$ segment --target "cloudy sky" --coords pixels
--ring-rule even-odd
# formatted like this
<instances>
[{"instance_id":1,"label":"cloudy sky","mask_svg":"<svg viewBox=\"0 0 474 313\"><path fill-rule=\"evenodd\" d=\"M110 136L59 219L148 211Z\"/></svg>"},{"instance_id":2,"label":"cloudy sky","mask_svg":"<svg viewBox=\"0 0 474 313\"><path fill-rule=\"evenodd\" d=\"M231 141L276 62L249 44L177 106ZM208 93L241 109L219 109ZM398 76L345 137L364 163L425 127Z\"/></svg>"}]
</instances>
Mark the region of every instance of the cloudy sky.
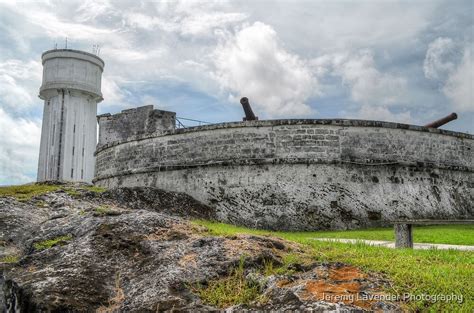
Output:
<instances>
[{"instance_id":1,"label":"cloudy sky","mask_svg":"<svg viewBox=\"0 0 474 313\"><path fill-rule=\"evenodd\" d=\"M248 96L259 119L292 118L327 118L338 117L394 121L422 124L456 111L460 118L444 127L453 130L474 133L473 61L474 57L474 1L288 1L136 1L38 1L32 2L0 0L0 185L35 181L43 104L37 96L41 80L41 53L54 47L63 48L67 36L68 47L92 52L92 45L100 45L100 56L106 63L103 79L104 100L99 106L99 113L117 112L125 108L151 104L163 109L176 111L178 116L212 122L241 120L243 113L239 103L240 96Z\"/></svg>"}]
</instances>

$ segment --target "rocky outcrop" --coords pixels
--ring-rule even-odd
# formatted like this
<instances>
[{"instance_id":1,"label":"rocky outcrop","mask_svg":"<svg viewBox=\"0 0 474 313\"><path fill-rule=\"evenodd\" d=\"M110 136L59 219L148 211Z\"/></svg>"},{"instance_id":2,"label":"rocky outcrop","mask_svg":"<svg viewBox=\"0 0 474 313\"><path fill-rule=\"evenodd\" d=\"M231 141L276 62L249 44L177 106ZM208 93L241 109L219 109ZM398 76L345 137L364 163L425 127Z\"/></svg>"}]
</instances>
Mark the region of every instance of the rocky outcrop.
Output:
<instances>
[{"instance_id":1,"label":"rocky outcrop","mask_svg":"<svg viewBox=\"0 0 474 313\"><path fill-rule=\"evenodd\" d=\"M373 302L341 302L322 298L323 291L331 289L331 294L378 293L385 282L379 277L362 273L357 269L341 264L319 264L293 265L294 269L288 273L264 276L261 270L264 264L282 264L284 256L289 253L303 254L302 246L275 238L254 236L217 237L209 235L206 229L195 225L180 216L199 218L213 218L214 211L188 197L149 188L121 189L98 193L75 187L34 197L29 201L20 202L13 198L0 198L0 238L1 278L0 306L7 312L158 312L171 310L194 311L215 311L219 309L202 300L196 289L229 275L245 255L245 278L259 286L260 297L252 302L231 307L231 311L272 309L349 311L398 307L392 304Z\"/></svg>"},{"instance_id":2,"label":"rocky outcrop","mask_svg":"<svg viewBox=\"0 0 474 313\"><path fill-rule=\"evenodd\" d=\"M150 211L160 212L179 217L187 218L216 219L215 210L197 201L188 195L183 193L169 192L157 188L141 187L132 187L130 188L117 188L108 190L100 195L103 199L107 201L112 201L117 205L132 209L144 209Z\"/></svg>"}]
</instances>

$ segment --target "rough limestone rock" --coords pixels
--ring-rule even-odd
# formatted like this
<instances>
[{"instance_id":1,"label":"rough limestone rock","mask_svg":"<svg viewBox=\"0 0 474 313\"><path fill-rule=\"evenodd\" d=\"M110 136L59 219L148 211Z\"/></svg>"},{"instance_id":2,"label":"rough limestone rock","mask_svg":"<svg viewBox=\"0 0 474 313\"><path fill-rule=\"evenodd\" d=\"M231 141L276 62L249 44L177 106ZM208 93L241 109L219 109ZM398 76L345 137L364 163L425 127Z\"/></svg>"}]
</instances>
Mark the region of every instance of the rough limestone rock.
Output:
<instances>
[{"instance_id":1,"label":"rough limestone rock","mask_svg":"<svg viewBox=\"0 0 474 313\"><path fill-rule=\"evenodd\" d=\"M77 188L73 195L61 190L20 202L12 198L0 198L0 258L10 255L19 255L18 263L0 263L2 273L0 280L0 312L158 312L175 310L186 311L217 311L218 309L205 304L193 291L193 286L224 277L238 265L242 255L246 255L245 267L247 278L257 281L267 302L230 307L228 311L283 310L302 310L347 312L357 310L370 310L384 308L397 309L396 305L388 303L340 303L322 300L320 292L330 285L337 289L332 291L340 294L378 291L385 282L379 278L369 276L342 264L315 264L297 269L294 275L263 277L258 271L265 259L280 264L284 253L301 253L301 246L274 238L253 236L213 237L204 228L193 225L179 215L197 218L213 218L214 211L186 196L148 188L118 189L99 194ZM41 246L45 241L56 242L49 247Z\"/></svg>"}]
</instances>

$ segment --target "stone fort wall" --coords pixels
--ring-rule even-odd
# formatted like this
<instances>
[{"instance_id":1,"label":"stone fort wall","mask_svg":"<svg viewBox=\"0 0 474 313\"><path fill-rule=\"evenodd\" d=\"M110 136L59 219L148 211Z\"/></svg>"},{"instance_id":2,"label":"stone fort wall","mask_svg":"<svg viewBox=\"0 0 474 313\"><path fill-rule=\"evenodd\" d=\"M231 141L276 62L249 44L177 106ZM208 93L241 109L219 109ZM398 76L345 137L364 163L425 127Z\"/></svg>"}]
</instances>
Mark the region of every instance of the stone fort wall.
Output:
<instances>
[{"instance_id":1,"label":"stone fort wall","mask_svg":"<svg viewBox=\"0 0 474 313\"><path fill-rule=\"evenodd\" d=\"M116 115L99 118L100 138L96 154L96 184L107 187L130 186L153 186L167 190L187 193L202 202L216 208L220 220L242 225L275 229L301 230L320 229L342 229L386 225L392 220L403 218L472 218L474 214L474 139L472 135L410 125L372 121L346 120L274 120L225 123L175 130L173 126L160 127L158 131L117 137L118 127L102 127ZM125 133L122 125L120 132Z\"/></svg>"}]
</instances>

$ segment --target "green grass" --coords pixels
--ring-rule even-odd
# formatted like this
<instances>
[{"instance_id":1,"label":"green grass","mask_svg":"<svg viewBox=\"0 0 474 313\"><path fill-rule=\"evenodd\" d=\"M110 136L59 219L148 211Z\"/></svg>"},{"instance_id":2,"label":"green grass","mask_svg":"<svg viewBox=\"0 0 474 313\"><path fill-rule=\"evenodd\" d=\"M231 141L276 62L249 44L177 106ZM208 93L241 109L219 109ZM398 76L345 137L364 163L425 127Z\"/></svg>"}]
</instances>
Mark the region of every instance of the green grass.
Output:
<instances>
[{"instance_id":1,"label":"green grass","mask_svg":"<svg viewBox=\"0 0 474 313\"><path fill-rule=\"evenodd\" d=\"M73 236L69 235L65 235L65 236L56 237L56 238L48 240L46 240L34 243L33 246L37 251L48 249L54 246L67 244L66 243L66 242L71 240Z\"/></svg>"},{"instance_id":2,"label":"green grass","mask_svg":"<svg viewBox=\"0 0 474 313\"><path fill-rule=\"evenodd\" d=\"M194 223L208 228L211 234L225 236L239 234L271 235L300 243L308 247L308 251L313 257L315 261L328 262L342 262L360 267L366 271L373 271L383 273L390 279L393 285L386 291L393 294L402 295L406 293L417 295L425 294L432 295L447 295L454 294L463 296L464 303L438 301L434 303L422 300L416 300L407 303L408 309L412 310L433 311L462 311L471 312L474 307L474 252L447 250L428 250L394 249L370 246L362 244L347 244L331 242L324 242L310 239L316 237L323 237L317 232L274 232L250 229L225 224L206 221L194 221ZM438 228L429 228L434 232L439 232L450 237ZM378 230L367 232L361 230L359 234L369 233L373 236ZM459 226L454 227L446 227L452 232L456 232ZM372 239L385 239L379 237L368 237ZM426 234L425 238L429 239L432 235ZM340 232L323 232L327 233L342 233ZM382 230L383 233L388 230Z\"/></svg>"},{"instance_id":3,"label":"green grass","mask_svg":"<svg viewBox=\"0 0 474 313\"><path fill-rule=\"evenodd\" d=\"M94 186L83 186L75 187L77 186L59 185L53 185L41 183L36 183L32 184L0 187L0 197L13 197L20 201L27 201L32 199L33 197L60 190L64 190L66 193L72 197L76 197L81 195L78 189L84 189L92 192L99 193L105 192L107 189L102 187Z\"/></svg>"},{"instance_id":4,"label":"green grass","mask_svg":"<svg viewBox=\"0 0 474 313\"><path fill-rule=\"evenodd\" d=\"M101 205L103 206L96 207L94 210L93 215L96 216L114 216L122 214L122 212L113 208L113 207L106 205Z\"/></svg>"},{"instance_id":5,"label":"green grass","mask_svg":"<svg viewBox=\"0 0 474 313\"><path fill-rule=\"evenodd\" d=\"M59 190L61 186L54 185L40 184L27 184L23 185L9 186L4 187L0 187L0 197L5 197L10 196L15 198L20 201L26 201L31 199L32 197Z\"/></svg>"},{"instance_id":6,"label":"green grass","mask_svg":"<svg viewBox=\"0 0 474 313\"><path fill-rule=\"evenodd\" d=\"M453 225L413 226L414 242L423 243L436 243L466 245L474 245L474 225L470 225ZM394 232L393 228L374 228L376 229L340 231L326 231L306 233L318 238L341 238L354 239L377 240L381 240L394 241Z\"/></svg>"},{"instance_id":7,"label":"green grass","mask_svg":"<svg viewBox=\"0 0 474 313\"><path fill-rule=\"evenodd\" d=\"M37 200L36 202L35 200L35 205L38 207L48 207L48 206L47 202L46 202L42 200Z\"/></svg>"},{"instance_id":8,"label":"green grass","mask_svg":"<svg viewBox=\"0 0 474 313\"><path fill-rule=\"evenodd\" d=\"M109 206L105 205L101 206L100 206L94 209L94 211L96 214L97 215L107 215L110 211L111 210Z\"/></svg>"},{"instance_id":9,"label":"green grass","mask_svg":"<svg viewBox=\"0 0 474 313\"><path fill-rule=\"evenodd\" d=\"M21 258L17 255L7 255L1 258L0 259L0 263L17 263L20 259Z\"/></svg>"},{"instance_id":10,"label":"green grass","mask_svg":"<svg viewBox=\"0 0 474 313\"><path fill-rule=\"evenodd\" d=\"M268 300L261 294L261 284L264 283L255 277L267 277L271 275L290 275L296 272L293 265L298 264L304 264L313 263L314 259L309 255L302 253L287 253L282 256L281 264L274 264L273 260L263 260L262 264L252 269L255 276L249 279L245 274L245 256L241 257L238 267L234 268L228 276L214 280L208 281L206 285L202 285L198 284L190 287L192 291L199 295L202 301L206 304L216 306L220 308L225 308L233 305L242 304L249 304L255 301L262 303Z\"/></svg>"},{"instance_id":11,"label":"green grass","mask_svg":"<svg viewBox=\"0 0 474 313\"><path fill-rule=\"evenodd\" d=\"M40 183L34 183L32 184L18 185L12 186L8 186L0 187L0 197L6 197L8 196L13 197L20 201L27 201L34 197L51 192L57 191L62 189L68 194L73 197L81 196L79 189L85 189L85 190L97 193L101 193L106 191L106 189L101 187L95 186L81 186L79 187L63 185L55 185Z\"/></svg>"},{"instance_id":12,"label":"green grass","mask_svg":"<svg viewBox=\"0 0 474 313\"><path fill-rule=\"evenodd\" d=\"M260 286L247 280L245 276L244 265L244 258L241 258L238 267L232 270L230 275L220 279L209 281L206 286L199 285L195 286L191 286L191 289L198 294L203 302L207 304L222 308L237 304L248 304L258 298L260 294Z\"/></svg>"},{"instance_id":13,"label":"green grass","mask_svg":"<svg viewBox=\"0 0 474 313\"><path fill-rule=\"evenodd\" d=\"M76 189L71 187L66 187L68 188L64 188L64 190L69 196L74 197L78 197L82 194Z\"/></svg>"},{"instance_id":14,"label":"green grass","mask_svg":"<svg viewBox=\"0 0 474 313\"><path fill-rule=\"evenodd\" d=\"M474 225L449 225L417 226L415 225L413 229L414 242L421 243L435 243L461 245L474 245ZM352 239L381 240L394 241L394 232L393 228L376 228L372 229L339 231L326 231L304 232L279 232L295 238L339 238ZM213 231L217 234L223 235L243 233L249 233L259 235L270 235L275 233L265 230L251 229L220 223L212 223ZM205 221L196 221L197 224L207 225Z\"/></svg>"},{"instance_id":15,"label":"green grass","mask_svg":"<svg viewBox=\"0 0 474 313\"><path fill-rule=\"evenodd\" d=\"M86 191L97 193L102 193L106 191L107 189L101 187L95 186L89 186L85 185L87 186L81 186L77 187L77 186L72 187L68 187L64 188L64 191L73 197L78 197L82 195L81 191L88 190Z\"/></svg>"},{"instance_id":16,"label":"green grass","mask_svg":"<svg viewBox=\"0 0 474 313\"><path fill-rule=\"evenodd\" d=\"M106 191L107 189L102 187L96 186L84 186L86 187L81 187L89 191L97 193L102 193Z\"/></svg>"},{"instance_id":17,"label":"green grass","mask_svg":"<svg viewBox=\"0 0 474 313\"><path fill-rule=\"evenodd\" d=\"M120 212L120 211L115 210L111 207L107 205L101 205L103 206L96 207L93 212L94 216L107 216L105 215L113 216L122 214Z\"/></svg>"}]
</instances>

